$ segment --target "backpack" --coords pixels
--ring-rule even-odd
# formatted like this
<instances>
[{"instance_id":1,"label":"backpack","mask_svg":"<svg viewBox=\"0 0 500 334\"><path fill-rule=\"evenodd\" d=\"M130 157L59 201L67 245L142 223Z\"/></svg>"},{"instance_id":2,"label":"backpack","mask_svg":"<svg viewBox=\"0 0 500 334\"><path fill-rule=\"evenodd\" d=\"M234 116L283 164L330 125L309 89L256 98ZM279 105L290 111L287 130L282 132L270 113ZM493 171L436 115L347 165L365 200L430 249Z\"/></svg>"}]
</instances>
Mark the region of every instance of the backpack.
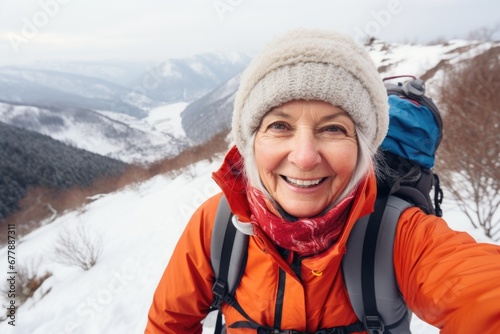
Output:
<instances>
[{"instance_id":1,"label":"backpack","mask_svg":"<svg viewBox=\"0 0 500 334\"><path fill-rule=\"evenodd\" d=\"M347 243L347 250L342 261L342 272L351 303L360 322L344 327L323 329L316 333L346 333L364 331L371 333L410 333L411 313L408 309L399 291L395 276L392 258L395 233L400 215L408 207L416 206L428 214L443 215L440 207L443 197L438 176L433 172L434 156L442 137L442 120L438 109L431 99L425 95L425 81L413 77L407 82L395 84L385 83L388 95L390 120L389 131L378 152L377 159L381 164L381 172L377 174L377 197L373 213L358 219L354 226ZM222 195L215 219L211 243L211 263L215 275L213 287L214 299L210 310L218 310L215 333L226 333L222 324L221 303L226 302L240 312L248 321L243 324L233 324L237 327L254 328L259 333L288 333L303 334L297 331L285 330L260 326L249 317L235 299L234 294L245 268L248 244L248 236L236 228L227 200ZM407 76L385 78L385 81ZM434 195L432 200L429 192L434 188Z\"/></svg>"}]
</instances>

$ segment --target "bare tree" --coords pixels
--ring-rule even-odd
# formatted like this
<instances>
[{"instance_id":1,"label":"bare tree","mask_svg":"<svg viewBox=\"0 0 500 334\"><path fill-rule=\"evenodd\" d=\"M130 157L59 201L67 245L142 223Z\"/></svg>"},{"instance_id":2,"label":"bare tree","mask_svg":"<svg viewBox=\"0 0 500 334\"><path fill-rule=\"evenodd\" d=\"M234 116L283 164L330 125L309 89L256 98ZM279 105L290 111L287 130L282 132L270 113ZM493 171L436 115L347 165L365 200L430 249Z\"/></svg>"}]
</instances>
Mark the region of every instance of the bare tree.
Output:
<instances>
[{"instance_id":1,"label":"bare tree","mask_svg":"<svg viewBox=\"0 0 500 334\"><path fill-rule=\"evenodd\" d=\"M460 64L446 73L440 92L440 106L444 112L444 135L442 144L438 152L438 162L437 167L443 183L453 196L462 212L466 214L473 226L482 228L487 236L499 241L500 233L500 219L498 210L500 206L500 93L500 47L495 47L481 55Z\"/></svg>"},{"instance_id":2,"label":"bare tree","mask_svg":"<svg viewBox=\"0 0 500 334\"><path fill-rule=\"evenodd\" d=\"M53 251L54 259L56 262L67 265L80 267L84 270L88 270L95 265L102 251L102 238L96 235L92 235L85 227L84 225L80 224L79 226L73 229L65 229L61 231L55 243Z\"/></svg>"},{"instance_id":3,"label":"bare tree","mask_svg":"<svg viewBox=\"0 0 500 334\"><path fill-rule=\"evenodd\" d=\"M499 22L494 25L490 27L485 27L479 28L470 32L468 38L468 39L475 40L482 42L487 42L494 41L497 37L498 39L498 34L500 31L500 22Z\"/></svg>"},{"instance_id":4,"label":"bare tree","mask_svg":"<svg viewBox=\"0 0 500 334\"><path fill-rule=\"evenodd\" d=\"M1 295L7 300L8 296L15 296L17 302L20 306L27 300L33 296L36 290L38 290L45 280L52 276L52 272L45 271L42 275L40 268L42 261L41 257L31 258L18 264L16 272L14 288L12 282L8 279L5 281L0 289ZM46 290L43 294L44 295L50 291Z\"/></svg>"}]
</instances>

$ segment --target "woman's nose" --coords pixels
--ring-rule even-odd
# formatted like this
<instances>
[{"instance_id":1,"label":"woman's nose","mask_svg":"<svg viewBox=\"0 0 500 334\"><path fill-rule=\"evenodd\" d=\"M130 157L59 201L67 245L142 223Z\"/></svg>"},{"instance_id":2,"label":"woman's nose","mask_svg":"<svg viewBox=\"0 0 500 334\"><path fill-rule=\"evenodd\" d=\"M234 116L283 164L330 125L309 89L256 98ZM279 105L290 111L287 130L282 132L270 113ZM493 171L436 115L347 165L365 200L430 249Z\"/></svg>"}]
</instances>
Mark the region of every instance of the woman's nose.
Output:
<instances>
[{"instance_id":1,"label":"woman's nose","mask_svg":"<svg viewBox=\"0 0 500 334\"><path fill-rule=\"evenodd\" d=\"M290 148L290 152L288 155L288 161L294 164L299 168L305 170L311 169L317 165L321 162L321 156L318 150L316 140L313 134L297 134L295 140L293 140Z\"/></svg>"}]
</instances>

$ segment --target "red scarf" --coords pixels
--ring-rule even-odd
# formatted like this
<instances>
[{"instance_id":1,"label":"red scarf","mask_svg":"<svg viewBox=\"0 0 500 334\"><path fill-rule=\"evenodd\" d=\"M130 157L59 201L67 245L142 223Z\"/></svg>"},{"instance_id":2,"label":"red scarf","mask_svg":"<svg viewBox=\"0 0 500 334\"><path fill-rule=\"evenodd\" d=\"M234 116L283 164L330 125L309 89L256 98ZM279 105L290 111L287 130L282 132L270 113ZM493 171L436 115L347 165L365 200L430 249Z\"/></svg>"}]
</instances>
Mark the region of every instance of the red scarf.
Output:
<instances>
[{"instance_id":1,"label":"red scarf","mask_svg":"<svg viewBox=\"0 0 500 334\"><path fill-rule=\"evenodd\" d=\"M337 240L346 222L352 201L354 197L354 192L328 211L322 216L311 218L299 218L295 221L288 221L283 218L275 207L265 195L259 190L253 187L247 187L247 197L250 204L251 216L251 223L260 227L268 237L272 240L279 246L285 249L294 251L301 256L305 256L317 254L325 250L334 244Z\"/></svg>"}]
</instances>

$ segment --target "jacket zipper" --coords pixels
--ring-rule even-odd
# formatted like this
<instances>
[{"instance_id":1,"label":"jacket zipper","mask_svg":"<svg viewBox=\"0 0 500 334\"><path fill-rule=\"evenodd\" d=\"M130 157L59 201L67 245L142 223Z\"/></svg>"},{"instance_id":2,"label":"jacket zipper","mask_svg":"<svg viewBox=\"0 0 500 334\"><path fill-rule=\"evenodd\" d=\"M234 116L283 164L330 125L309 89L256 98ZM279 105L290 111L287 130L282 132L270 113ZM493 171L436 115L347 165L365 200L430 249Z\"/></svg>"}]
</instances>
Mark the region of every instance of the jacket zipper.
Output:
<instances>
[{"instance_id":1,"label":"jacket zipper","mask_svg":"<svg viewBox=\"0 0 500 334\"><path fill-rule=\"evenodd\" d=\"M286 278L286 273L280 266L279 271L279 276L277 293L275 309L274 328L276 329L280 329L282 320L283 310L284 297Z\"/></svg>"}]
</instances>

